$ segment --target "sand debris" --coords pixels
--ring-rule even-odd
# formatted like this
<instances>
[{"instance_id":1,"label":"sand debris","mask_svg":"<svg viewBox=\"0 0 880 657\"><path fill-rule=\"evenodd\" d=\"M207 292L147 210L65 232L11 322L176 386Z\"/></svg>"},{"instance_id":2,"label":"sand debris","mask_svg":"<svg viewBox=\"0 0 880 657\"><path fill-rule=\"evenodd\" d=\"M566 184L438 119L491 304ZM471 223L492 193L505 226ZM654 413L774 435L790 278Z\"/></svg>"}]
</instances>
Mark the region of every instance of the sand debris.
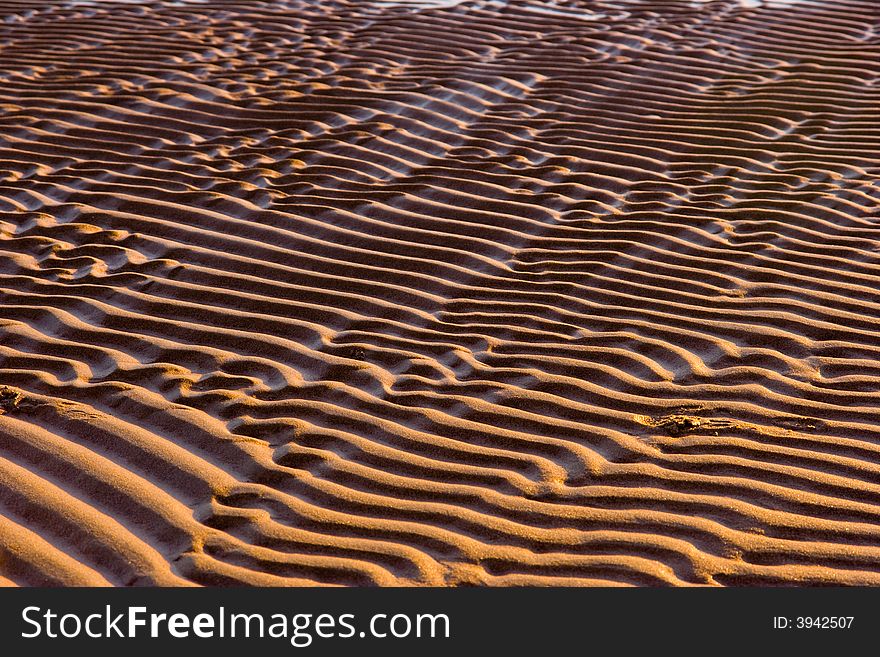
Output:
<instances>
[{"instance_id":1,"label":"sand debris","mask_svg":"<svg viewBox=\"0 0 880 657\"><path fill-rule=\"evenodd\" d=\"M20 392L12 388L5 386L0 386L0 415L14 412L19 406L24 397Z\"/></svg>"},{"instance_id":2,"label":"sand debris","mask_svg":"<svg viewBox=\"0 0 880 657\"><path fill-rule=\"evenodd\" d=\"M714 419L682 414L670 414L656 417L648 416L636 416L636 420L645 426L660 428L672 437L679 437L694 433L708 431L716 431L720 429L733 427L737 424L729 420Z\"/></svg>"}]
</instances>

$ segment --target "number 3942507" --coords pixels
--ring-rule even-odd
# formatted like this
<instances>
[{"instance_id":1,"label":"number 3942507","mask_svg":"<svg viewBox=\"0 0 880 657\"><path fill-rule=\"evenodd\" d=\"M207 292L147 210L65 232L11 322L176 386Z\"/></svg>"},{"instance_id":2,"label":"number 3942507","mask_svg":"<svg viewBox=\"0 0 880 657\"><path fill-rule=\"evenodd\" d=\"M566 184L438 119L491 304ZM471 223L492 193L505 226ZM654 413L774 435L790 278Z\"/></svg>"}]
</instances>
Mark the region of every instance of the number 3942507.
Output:
<instances>
[{"instance_id":1,"label":"number 3942507","mask_svg":"<svg viewBox=\"0 0 880 657\"><path fill-rule=\"evenodd\" d=\"M854 616L805 616L792 618L784 617L775 617L773 625L777 629L847 629L851 628L854 620Z\"/></svg>"}]
</instances>

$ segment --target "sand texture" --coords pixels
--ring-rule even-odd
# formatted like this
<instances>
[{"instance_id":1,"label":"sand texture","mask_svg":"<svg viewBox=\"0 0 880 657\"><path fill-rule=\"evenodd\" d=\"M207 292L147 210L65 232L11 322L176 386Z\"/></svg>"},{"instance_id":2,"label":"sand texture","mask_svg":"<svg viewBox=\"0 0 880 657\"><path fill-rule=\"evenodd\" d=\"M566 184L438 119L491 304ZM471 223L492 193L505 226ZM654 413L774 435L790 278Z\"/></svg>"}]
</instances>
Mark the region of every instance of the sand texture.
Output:
<instances>
[{"instance_id":1,"label":"sand texture","mask_svg":"<svg viewBox=\"0 0 880 657\"><path fill-rule=\"evenodd\" d=\"M396 2L325 0L181 2L0 2L0 583L10 585L773 585L880 584L880 3L872 0L762 2L677 0Z\"/></svg>"}]
</instances>

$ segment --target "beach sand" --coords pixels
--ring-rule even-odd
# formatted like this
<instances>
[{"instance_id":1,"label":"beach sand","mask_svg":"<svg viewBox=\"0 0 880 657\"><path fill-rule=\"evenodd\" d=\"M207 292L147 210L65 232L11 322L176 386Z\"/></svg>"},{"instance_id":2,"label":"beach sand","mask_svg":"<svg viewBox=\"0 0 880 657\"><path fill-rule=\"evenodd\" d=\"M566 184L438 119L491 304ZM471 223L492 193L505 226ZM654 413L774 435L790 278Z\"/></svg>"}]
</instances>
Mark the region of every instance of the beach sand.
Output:
<instances>
[{"instance_id":1,"label":"beach sand","mask_svg":"<svg viewBox=\"0 0 880 657\"><path fill-rule=\"evenodd\" d=\"M0 583L15 585L795 585L880 584L880 4L872 0L779 2L682 0L357 2L341 0L174 2L0 2Z\"/></svg>"}]
</instances>

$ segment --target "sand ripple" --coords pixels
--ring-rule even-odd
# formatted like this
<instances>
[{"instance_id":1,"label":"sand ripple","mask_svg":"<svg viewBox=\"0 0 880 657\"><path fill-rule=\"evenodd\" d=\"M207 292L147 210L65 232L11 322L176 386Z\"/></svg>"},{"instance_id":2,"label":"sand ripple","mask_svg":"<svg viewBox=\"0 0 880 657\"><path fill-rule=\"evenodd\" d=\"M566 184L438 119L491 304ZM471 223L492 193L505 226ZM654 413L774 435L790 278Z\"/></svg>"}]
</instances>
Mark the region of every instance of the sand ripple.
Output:
<instances>
[{"instance_id":1,"label":"sand ripple","mask_svg":"<svg viewBox=\"0 0 880 657\"><path fill-rule=\"evenodd\" d=\"M12 584L600 584L671 585L880 584L880 127L880 6L872 0L822 2L491 0L420 2L36 2L0 1L0 432L0 581Z\"/></svg>"}]
</instances>

